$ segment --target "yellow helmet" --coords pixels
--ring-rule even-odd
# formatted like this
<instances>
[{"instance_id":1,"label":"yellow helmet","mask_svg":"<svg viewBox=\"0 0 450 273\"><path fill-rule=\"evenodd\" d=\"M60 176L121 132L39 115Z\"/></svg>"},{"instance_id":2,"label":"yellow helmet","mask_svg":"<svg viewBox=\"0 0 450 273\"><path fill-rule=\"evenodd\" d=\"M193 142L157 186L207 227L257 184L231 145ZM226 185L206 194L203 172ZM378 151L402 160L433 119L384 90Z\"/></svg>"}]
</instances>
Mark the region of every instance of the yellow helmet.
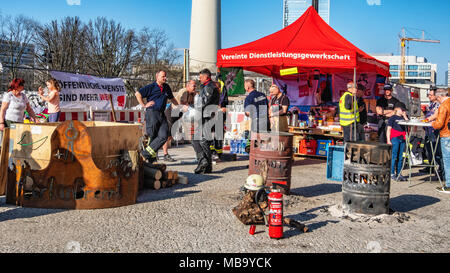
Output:
<instances>
[{"instance_id":1,"label":"yellow helmet","mask_svg":"<svg viewBox=\"0 0 450 273\"><path fill-rule=\"evenodd\" d=\"M249 190L256 191L261 189L265 186L264 185L263 177L260 175L252 174L254 175L250 175L246 180L244 187Z\"/></svg>"}]
</instances>

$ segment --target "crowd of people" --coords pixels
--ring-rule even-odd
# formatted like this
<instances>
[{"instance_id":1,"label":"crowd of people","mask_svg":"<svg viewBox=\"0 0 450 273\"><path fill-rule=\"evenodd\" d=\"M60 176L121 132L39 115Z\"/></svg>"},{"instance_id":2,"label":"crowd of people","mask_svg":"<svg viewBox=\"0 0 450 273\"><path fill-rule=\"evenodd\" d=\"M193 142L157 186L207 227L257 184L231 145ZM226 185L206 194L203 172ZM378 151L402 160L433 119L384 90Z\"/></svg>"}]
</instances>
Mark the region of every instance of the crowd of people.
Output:
<instances>
[{"instance_id":1,"label":"crowd of people","mask_svg":"<svg viewBox=\"0 0 450 273\"><path fill-rule=\"evenodd\" d=\"M142 88L135 93L138 102L146 111L146 133L149 138L144 151L144 155L149 162L157 161L158 150L162 147L164 152L163 160L171 162L175 161L168 153L171 132L176 132L181 123L175 124L189 108L198 110L197 121L200 125L200 130L195 130L192 142L198 165L194 171L196 174L211 173L213 166L213 160L220 160L223 150L223 143L227 111L227 107L229 103L227 92L219 82L212 80L211 70L205 69L199 72L198 78L200 85L199 91L196 92L197 82L192 80L187 83L186 87L179 91L177 97L173 95L172 91L167 84L166 71L158 71L155 82ZM246 134L253 132L277 131L288 132L287 114L290 103L288 97L282 93L277 85L273 85L269 88L270 93L269 97L255 89L255 81L247 79L244 84L247 95L244 106L246 114L250 119L250 131ZM165 109L168 99L172 103Z\"/></svg>"},{"instance_id":2,"label":"crowd of people","mask_svg":"<svg viewBox=\"0 0 450 273\"><path fill-rule=\"evenodd\" d=\"M431 102L425 111L425 118L424 122L432 124L425 128L426 136L424 140L427 160L430 166L418 171L425 173L430 173L435 170L431 166L432 161L437 163L438 167L437 172L440 178L445 178L446 183L444 187L438 187L437 191L448 193L450 192L450 162L447 155L450 151L449 145L450 141L450 100L448 100L448 91L444 89L431 89L427 95ZM376 103L376 111L378 122L378 138L380 143L392 145L391 179L398 182L406 181L406 178L401 175L406 147L406 132L407 128L399 123L409 120L407 108L405 104L393 96L393 86L387 83L384 87L384 93L383 97L379 98ZM364 131L364 127L367 122L367 106L363 99L365 89L363 85L357 85L353 82L349 82L347 86L347 90L340 99L339 104L339 109L340 123L343 129L344 139L345 142L354 141L366 141ZM441 138L438 143L438 136Z\"/></svg>"},{"instance_id":3,"label":"crowd of people","mask_svg":"<svg viewBox=\"0 0 450 273\"><path fill-rule=\"evenodd\" d=\"M228 94L220 82L213 81L211 71L204 69L199 74L200 87L197 92L197 81L191 80L174 96L171 88L167 83L167 73L162 70L157 73L155 82L145 86L135 93L136 99L145 111L146 124L145 128L148 140L142 153L149 162L157 161L158 150L163 149L163 161L176 162L168 152L173 133L178 129L178 122L189 109L196 109L197 122L201 125L201 130L195 131L192 142L198 165L194 172L198 174L212 172L213 160L220 160L223 150L223 141L227 114ZM450 192L450 102L448 98L448 91L444 89L431 89L428 94L430 102L425 111L425 121L432 125L425 128L426 133L425 144L426 155L428 163L435 162L438 166L438 175L446 180L445 187L438 187L440 192ZM245 138L249 138L249 133L270 131L289 132L287 115L290 104L288 96L282 92L278 86L274 84L269 87L270 96L256 90L255 81L251 79L245 79L244 87L247 92L244 105L246 115L250 120L250 129ZM398 123L409 119L406 105L393 96L393 86L387 83L384 87L384 95L376 101L376 111L378 122L378 136L380 143L392 144L392 155L391 176L394 181L407 181L401 174L406 144L406 128ZM364 127L367 122L367 106L363 98L365 90L364 85L348 82L346 91L339 100L339 116L345 142L354 141L366 141ZM13 123L24 123L25 110L32 121L39 122L27 98L23 93L25 81L21 79L14 79L9 85L8 92L4 95L0 111L0 130L2 131ZM57 80L50 78L45 82L48 90L46 96L41 86L38 91L40 98L48 104L49 122L58 122L61 113L59 95L61 89ZM431 166L420 170L420 172L429 173L434 170Z\"/></svg>"}]
</instances>

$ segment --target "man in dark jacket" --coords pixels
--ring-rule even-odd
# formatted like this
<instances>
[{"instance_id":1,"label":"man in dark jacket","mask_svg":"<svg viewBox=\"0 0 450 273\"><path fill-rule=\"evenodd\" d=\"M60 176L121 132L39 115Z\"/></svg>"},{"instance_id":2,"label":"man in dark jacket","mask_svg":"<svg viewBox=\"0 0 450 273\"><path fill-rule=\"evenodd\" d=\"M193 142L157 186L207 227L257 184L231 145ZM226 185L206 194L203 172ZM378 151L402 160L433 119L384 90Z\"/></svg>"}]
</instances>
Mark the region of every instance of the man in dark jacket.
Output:
<instances>
[{"instance_id":1,"label":"man in dark jacket","mask_svg":"<svg viewBox=\"0 0 450 273\"><path fill-rule=\"evenodd\" d=\"M213 142L212 133L212 127L207 125L214 117L214 113L217 113L220 96L217 86L211 79L211 73L208 69L204 69L199 74L199 79L201 83L201 90L199 96L200 96L195 107L197 111L201 112L201 130L196 133L194 137L193 144L199 162L197 167L194 172L197 174L206 173L212 173L212 156L210 147Z\"/></svg>"}]
</instances>

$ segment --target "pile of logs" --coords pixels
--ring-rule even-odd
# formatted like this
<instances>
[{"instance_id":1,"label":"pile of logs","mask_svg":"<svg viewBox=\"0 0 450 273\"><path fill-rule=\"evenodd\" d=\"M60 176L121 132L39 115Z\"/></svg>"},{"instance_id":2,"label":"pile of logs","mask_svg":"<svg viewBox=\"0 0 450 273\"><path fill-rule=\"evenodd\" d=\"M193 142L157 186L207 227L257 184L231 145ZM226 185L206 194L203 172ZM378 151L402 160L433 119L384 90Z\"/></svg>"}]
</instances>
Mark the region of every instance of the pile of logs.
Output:
<instances>
[{"instance_id":1,"label":"pile of logs","mask_svg":"<svg viewBox=\"0 0 450 273\"><path fill-rule=\"evenodd\" d=\"M174 171L167 171L167 166L164 164L153 164L143 163L142 168L143 178L143 182L140 188L158 190L162 188L166 188L174 186L178 183L180 178L178 172Z\"/></svg>"}]
</instances>

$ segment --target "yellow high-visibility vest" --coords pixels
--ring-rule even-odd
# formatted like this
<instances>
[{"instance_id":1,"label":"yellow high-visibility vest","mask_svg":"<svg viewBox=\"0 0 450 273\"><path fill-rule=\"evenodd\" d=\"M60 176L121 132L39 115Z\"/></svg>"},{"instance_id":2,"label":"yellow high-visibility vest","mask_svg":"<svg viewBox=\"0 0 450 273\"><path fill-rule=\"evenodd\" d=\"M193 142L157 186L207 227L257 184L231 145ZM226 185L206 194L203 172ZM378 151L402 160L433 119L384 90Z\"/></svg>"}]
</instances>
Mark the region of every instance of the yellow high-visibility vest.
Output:
<instances>
[{"instance_id":1,"label":"yellow high-visibility vest","mask_svg":"<svg viewBox=\"0 0 450 273\"><path fill-rule=\"evenodd\" d=\"M353 108L349 110L345 108L345 100L347 96L353 96L353 94L347 91L341 98L339 103L340 111L340 125L343 126L348 126L352 124L356 121L359 122L360 120L360 116L357 102L355 99ZM355 119L355 114L354 112L356 108L356 117Z\"/></svg>"}]
</instances>

